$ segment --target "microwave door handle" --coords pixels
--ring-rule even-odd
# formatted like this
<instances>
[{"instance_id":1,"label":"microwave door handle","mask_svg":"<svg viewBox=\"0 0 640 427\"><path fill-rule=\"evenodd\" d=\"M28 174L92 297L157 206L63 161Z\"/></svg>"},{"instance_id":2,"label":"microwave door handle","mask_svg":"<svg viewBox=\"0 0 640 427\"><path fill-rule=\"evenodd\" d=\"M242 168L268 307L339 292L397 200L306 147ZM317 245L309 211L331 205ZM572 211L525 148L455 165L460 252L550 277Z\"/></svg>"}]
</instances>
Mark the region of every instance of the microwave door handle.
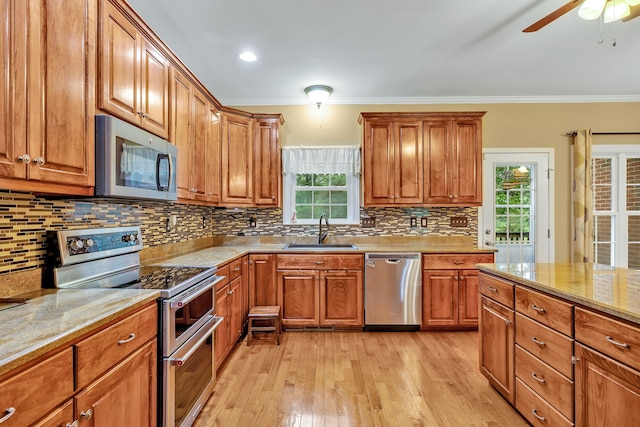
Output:
<instances>
[{"instance_id":1,"label":"microwave door handle","mask_svg":"<svg viewBox=\"0 0 640 427\"><path fill-rule=\"evenodd\" d=\"M171 160L169 154L158 154L156 160L156 182L158 191L169 191L169 186L171 174ZM169 171L168 176L168 181L167 186L163 186L160 181L160 164L163 159L167 159Z\"/></svg>"}]
</instances>

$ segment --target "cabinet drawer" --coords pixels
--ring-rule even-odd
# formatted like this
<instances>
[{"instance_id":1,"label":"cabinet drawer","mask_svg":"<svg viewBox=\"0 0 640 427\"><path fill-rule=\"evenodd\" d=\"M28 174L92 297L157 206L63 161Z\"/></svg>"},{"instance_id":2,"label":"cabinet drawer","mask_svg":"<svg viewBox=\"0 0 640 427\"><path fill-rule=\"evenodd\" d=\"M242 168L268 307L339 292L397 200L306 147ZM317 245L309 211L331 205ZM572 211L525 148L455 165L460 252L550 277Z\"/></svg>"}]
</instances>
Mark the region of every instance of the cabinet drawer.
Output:
<instances>
[{"instance_id":1,"label":"cabinet drawer","mask_svg":"<svg viewBox=\"0 0 640 427\"><path fill-rule=\"evenodd\" d=\"M517 377L516 382L516 408L534 427L551 427L555 426L570 427L575 425L567 419L558 411L538 395L519 379Z\"/></svg>"},{"instance_id":2,"label":"cabinet drawer","mask_svg":"<svg viewBox=\"0 0 640 427\"><path fill-rule=\"evenodd\" d=\"M516 313L516 343L569 378L573 380L573 366L572 362L573 348L573 340L541 324L534 321L519 313Z\"/></svg>"},{"instance_id":3,"label":"cabinet drawer","mask_svg":"<svg viewBox=\"0 0 640 427\"><path fill-rule=\"evenodd\" d=\"M576 340L581 342L607 355L636 369L640 369L640 328L576 307L575 312L575 332Z\"/></svg>"},{"instance_id":4,"label":"cabinet drawer","mask_svg":"<svg viewBox=\"0 0 640 427\"><path fill-rule=\"evenodd\" d=\"M570 380L547 364L543 362L525 350L521 347L516 345L515 355L516 357L516 376L540 396L553 406L569 420L573 420L573 408L574 382Z\"/></svg>"},{"instance_id":5,"label":"cabinet drawer","mask_svg":"<svg viewBox=\"0 0 640 427\"><path fill-rule=\"evenodd\" d=\"M157 336L157 319L158 307L154 304L142 310L123 319L109 327L87 338L76 344L77 378L77 388L81 389L87 385L96 377L121 360L148 341Z\"/></svg>"},{"instance_id":6,"label":"cabinet drawer","mask_svg":"<svg viewBox=\"0 0 640 427\"><path fill-rule=\"evenodd\" d=\"M477 269L476 264L483 263L493 263L494 259L492 254L471 254L468 253L464 254L426 254L422 256L422 263L423 269Z\"/></svg>"},{"instance_id":7,"label":"cabinet drawer","mask_svg":"<svg viewBox=\"0 0 640 427\"><path fill-rule=\"evenodd\" d=\"M241 275L242 261L241 259L236 259L238 260L233 261L228 265L229 267L230 272L229 276L230 280L232 280L240 276Z\"/></svg>"},{"instance_id":8,"label":"cabinet drawer","mask_svg":"<svg viewBox=\"0 0 640 427\"><path fill-rule=\"evenodd\" d=\"M216 290L217 290L223 287L229 283L231 279L230 278L231 271L230 270L230 264L227 264L223 266L218 268L216 272L216 276L217 275L225 278L217 283L216 284Z\"/></svg>"},{"instance_id":9,"label":"cabinet drawer","mask_svg":"<svg viewBox=\"0 0 640 427\"><path fill-rule=\"evenodd\" d=\"M363 255L317 255L277 255L277 269L303 269L326 270L362 270L364 264Z\"/></svg>"},{"instance_id":10,"label":"cabinet drawer","mask_svg":"<svg viewBox=\"0 0 640 427\"><path fill-rule=\"evenodd\" d=\"M568 336L573 336L573 324L572 305L557 298L545 295L539 292L524 288L520 286L516 286L515 293L515 307L517 311Z\"/></svg>"},{"instance_id":11,"label":"cabinet drawer","mask_svg":"<svg viewBox=\"0 0 640 427\"><path fill-rule=\"evenodd\" d=\"M10 407L15 409L13 415L2 423L2 427L9 426L20 427L30 425L50 412L58 405L70 398L74 391L73 384L73 352L71 346L65 350L8 379L0 384L0 418L6 415L5 410Z\"/></svg>"},{"instance_id":12,"label":"cabinet drawer","mask_svg":"<svg viewBox=\"0 0 640 427\"><path fill-rule=\"evenodd\" d=\"M496 277L481 273L479 276L479 292L484 295L510 308L514 309L514 284Z\"/></svg>"}]
</instances>

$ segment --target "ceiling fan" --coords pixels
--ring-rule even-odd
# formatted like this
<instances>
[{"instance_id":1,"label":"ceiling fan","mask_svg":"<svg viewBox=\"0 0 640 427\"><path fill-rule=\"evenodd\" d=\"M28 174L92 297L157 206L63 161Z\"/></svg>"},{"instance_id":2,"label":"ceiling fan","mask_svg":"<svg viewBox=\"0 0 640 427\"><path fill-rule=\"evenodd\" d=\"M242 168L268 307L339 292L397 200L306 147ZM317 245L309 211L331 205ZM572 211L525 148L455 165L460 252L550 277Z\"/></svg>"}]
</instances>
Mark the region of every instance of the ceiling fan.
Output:
<instances>
[{"instance_id":1,"label":"ceiling fan","mask_svg":"<svg viewBox=\"0 0 640 427\"><path fill-rule=\"evenodd\" d=\"M625 22L640 16L640 0L572 0L557 9L533 24L522 31L525 32L534 32L544 27L577 7L582 5L579 11L579 16L584 19L598 19L604 12L604 22L611 22L617 20L621 20Z\"/></svg>"}]
</instances>

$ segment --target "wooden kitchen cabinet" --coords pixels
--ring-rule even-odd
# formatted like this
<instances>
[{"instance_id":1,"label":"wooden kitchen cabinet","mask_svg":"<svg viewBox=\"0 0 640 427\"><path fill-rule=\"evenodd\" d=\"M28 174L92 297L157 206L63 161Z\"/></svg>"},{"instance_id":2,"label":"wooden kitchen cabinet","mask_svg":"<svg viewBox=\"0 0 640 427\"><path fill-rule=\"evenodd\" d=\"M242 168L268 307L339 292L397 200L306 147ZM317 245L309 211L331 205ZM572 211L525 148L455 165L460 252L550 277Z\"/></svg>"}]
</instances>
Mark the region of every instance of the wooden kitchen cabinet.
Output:
<instances>
[{"instance_id":1,"label":"wooden kitchen cabinet","mask_svg":"<svg viewBox=\"0 0 640 427\"><path fill-rule=\"evenodd\" d=\"M265 207L277 207L281 205L281 190L282 185L281 160L281 153L279 143L279 137L280 127L283 123L282 117L278 114L276 117L270 116L257 116L255 122L254 151L253 155L254 159L254 201L256 206Z\"/></svg>"},{"instance_id":2,"label":"wooden kitchen cabinet","mask_svg":"<svg viewBox=\"0 0 640 427\"><path fill-rule=\"evenodd\" d=\"M273 306L278 305L276 269L277 254L249 254L249 309L255 306Z\"/></svg>"},{"instance_id":3,"label":"wooden kitchen cabinet","mask_svg":"<svg viewBox=\"0 0 640 427\"><path fill-rule=\"evenodd\" d=\"M222 366L242 334L243 330L243 325L242 284L243 280L242 273L242 259L237 259L219 268L217 274L226 278L216 284L216 292L215 303L216 315L225 318L215 331L215 350L216 371Z\"/></svg>"},{"instance_id":4,"label":"wooden kitchen cabinet","mask_svg":"<svg viewBox=\"0 0 640 427\"><path fill-rule=\"evenodd\" d=\"M515 404L515 381L514 358L515 337L514 285L508 282L480 272L479 277L480 307L479 326L479 365L481 373L488 379L490 384L511 404Z\"/></svg>"},{"instance_id":5,"label":"wooden kitchen cabinet","mask_svg":"<svg viewBox=\"0 0 640 427\"><path fill-rule=\"evenodd\" d=\"M222 192L221 203L225 206L250 206L254 204L253 173L253 121L251 117L238 113L224 111L222 115L222 140L221 155L222 161L221 166Z\"/></svg>"},{"instance_id":6,"label":"wooden kitchen cabinet","mask_svg":"<svg viewBox=\"0 0 640 427\"><path fill-rule=\"evenodd\" d=\"M363 179L364 187L365 206L413 205L422 203L422 193L423 189L422 180L423 169L422 156L422 123L418 121L364 119L364 175Z\"/></svg>"},{"instance_id":7,"label":"wooden kitchen cabinet","mask_svg":"<svg viewBox=\"0 0 640 427\"><path fill-rule=\"evenodd\" d=\"M12 190L73 195L93 195L94 178L95 102L94 98L97 14L96 0L84 0L71 3L59 1L42 2L35 0L15 1L3 0L0 4L1 19L8 25L0 36L6 54L1 58L3 78L0 87L1 128L0 147L0 187Z\"/></svg>"},{"instance_id":8,"label":"wooden kitchen cabinet","mask_svg":"<svg viewBox=\"0 0 640 427\"><path fill-rule=\"evenodd\" d=\"M283 326L292 328L325 326L343 328L363 327L364 307L362 271L364 264L363 255L332 255L328 254L310 255L278 255L277 266L278 304L281 308Z\"/></svg>"},{"instance_id":9,"label":"wooden kitchen cabinet","mask_svg":"<svg viewBox=\"0 0 640 427\"><path fill-rule=\"evenodd\" d=\"M423 318L422 329L476 329L478 325L478 271L475 265L479 263L493 263L493 254L425 254L422 259L423 271Z\"/></svg>"},{"instance_id":10,"label":"wooden kitchen cabinet","mask_svg":"<svg viewBox=\"0 0 640 427\"><path fill-rule=\"evenodd\" d=\"M424 204L428 206L444 206L448 205L477 206L482 204L482 134L481 119L484 113L461 113L457 115L444 115L438 118L424 120Z\"/></svg>"},{"instance_id":11,"label":"wooden kitchen cabinet","mask_svg":"<svg viewBox=\"0 0 640 427\"><path fill-rule=\"evenodd\" d=\"M165 53L154 46L151 42L120 9L121 5L107 0L102 0L102 6L99 65L99 108L111 114L145 129L167 140L169 134L169 63Z\"/></svg>"}]
</instances>

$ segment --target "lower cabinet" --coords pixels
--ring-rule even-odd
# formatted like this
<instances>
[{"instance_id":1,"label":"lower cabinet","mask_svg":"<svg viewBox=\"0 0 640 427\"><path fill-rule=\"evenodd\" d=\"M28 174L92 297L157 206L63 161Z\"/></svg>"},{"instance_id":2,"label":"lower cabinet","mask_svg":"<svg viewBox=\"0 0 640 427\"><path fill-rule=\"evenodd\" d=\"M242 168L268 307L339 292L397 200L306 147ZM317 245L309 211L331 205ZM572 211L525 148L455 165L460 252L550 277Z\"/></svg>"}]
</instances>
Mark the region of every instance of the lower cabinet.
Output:
<instances>
[{"instance_id":1,"label":"lower cabinet","mask_svg":"<svg viewBox=\"0 0 640 427\"><path fill-rule=\"evenodd\" d=\"M363 291L363 255L278 255L277 272L278 303L281 307L283 327L296 328L325 326L343 328L360 328L364 326L363 313L364 296Z\"/></svg>"},{"instance_id":2,"label":"lower cabinet","mask_svg":"<svg viewBox=\"0 0 640 427\"><path fill-rule=\"evenodd\" d=\"M238 259L220 268L217 274L225 277L225 279L216 285L216 292L215 301L216 315L223 317L224 319L215 332L215 351L216 370L221 367L242 334L243 328L243 305L242 300L243 296L242 287L243 282L242 269L242 260Z\"/></svg>"},{"instance_id":3,"label":"lower cabinet","mask_svg":"<svg viewBox=\"0 0 640 427\"><path fill-rule=\"evenodd\" d=\"M422 256L423 274L423 318L422 329L476 329L478 325L478 271L474 266L479 263L493 263L493 254L426 254Z\"/></svg>"},{"instance_id":4,"label":"lower cabinet","mask_svg":"<svg viewBox=\"0 0 640 427\"><path fill-rule=\"evenodd\" d=\"M14 408L14 414L4 419L1 426L28 426L116 426L157 427L157 304L153 302L144 308L118 319L99 331L90 333L73 344L44 356L26 369L18 368L5 374L0 381L0 408Z\"/></svg>"},{"instance_id":5,"label":"lower cabinet","mask_svg":"<svg viewBox=\"0 0 640 427\"><path fill-rule=\"evenodd\" d=\"M249 283L249 309L254 306L273 306L278 305L277 296L276 263L277 254L250 254L248 259Z\"/></svg>"}]
</instances>

